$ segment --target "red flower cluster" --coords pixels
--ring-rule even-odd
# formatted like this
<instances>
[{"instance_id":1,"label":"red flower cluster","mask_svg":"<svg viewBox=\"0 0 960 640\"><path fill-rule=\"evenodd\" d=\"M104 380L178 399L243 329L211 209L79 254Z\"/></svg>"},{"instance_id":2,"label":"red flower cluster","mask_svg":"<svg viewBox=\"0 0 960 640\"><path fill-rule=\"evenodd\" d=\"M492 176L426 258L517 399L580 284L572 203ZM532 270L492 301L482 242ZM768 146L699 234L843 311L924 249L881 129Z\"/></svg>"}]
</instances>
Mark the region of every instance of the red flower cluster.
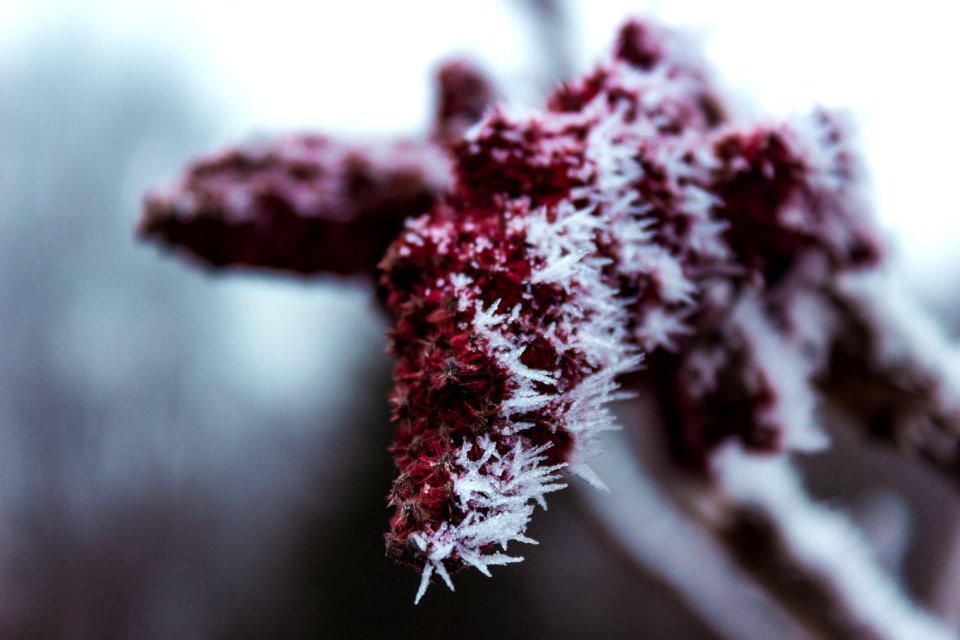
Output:
<instances>
[{"instance_id":1,"label":"red flower cluster","mask_svg":"<svg viewBox=\"0 0 960 640\"><path fill-rule=\"evenodd\" d=\"M736 435L749 447L765 450L817 444L808 413L814 404L795 397L810 388L801 366L798 381L774 371L789 319L775 317L776 304L793 305L793 295L828 283L837 270L871 262L877 255L853 193L855 170L835 119L821 112L797 125L739 130L723 125L718 98L675 39L632 22L623 29L611 59L583 79L557 89L542 113L493 109L454 149L456 183L452 193L429 214L409 223L381 264L381 284L396 324L390 333L397 362L393 403L398 435L393 450L401 474L390 497L397 506L387 544L397 557L441 574L467 563L486 571L486 565L513 560L494 548L523 538L531 503L558 487L554 479L561 466L596 482L586 462L595 450L595 435L614 426L605 405L617 395L617 378L639 367L642 353L649 357L648 373L677 424L673 432L681 457L700 464L720 441Z\"/></svg>"},{"instance_id":2,"label":"red flower cluster","mask_svg":"<svg viewBox=\"0 0 960 640\"><path fill-rule=\"evenodd\" d=\"M678 460L703 470L719 444L733 441L760 452L815 447L823 441L814 423L812 377L823 371L834 330L815 324L815 318L833 317L836 274L876 262L880 255L858 191L858 172L838 117L822 112L784 125L736 127L685 40L635 20L623 26L610 57L590 73L555 90L542 111L488 106L495 93L484 77L462 63L441 71L441 101L431 143L356 147L307 136L233 152L196 164L168 195L149 198L142 232L213 263L264 266L301 272L366 270L392 238L380 267L379 286L393 322L389 335L397 363L391 400L397 431L392 450L399 472L388 497L395 510L386 539L389 554L422 570L420 597L435 574L452 587L448 573L465 566L486 567L520 560L505 553L510 542L522 540L531 514L547 493L559 489L562 469L603 486L587 463L597 450L597 434L616 426L607 405L619 396L623 375L644 368L638 382L656 388Z\"/></svg>"}]
</instances>

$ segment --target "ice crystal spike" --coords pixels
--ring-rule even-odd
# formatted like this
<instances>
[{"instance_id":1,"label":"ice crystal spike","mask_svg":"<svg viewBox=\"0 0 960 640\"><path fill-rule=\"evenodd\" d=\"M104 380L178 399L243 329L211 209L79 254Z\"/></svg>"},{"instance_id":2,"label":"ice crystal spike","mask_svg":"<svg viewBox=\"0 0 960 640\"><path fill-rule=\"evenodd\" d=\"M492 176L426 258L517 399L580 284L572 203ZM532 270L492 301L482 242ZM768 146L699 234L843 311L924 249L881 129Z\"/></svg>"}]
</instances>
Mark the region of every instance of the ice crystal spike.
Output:
<instances>
[{"instance_id":1,"label":"ice crystal spike","mask_svg":"<svg viewBox=\"0 0 960 640\"><path fill-rule=\"evenodd\" d=\"M829 366L824 367L817 380L824 393L863 423L869 436L893 445L901 452L919 457L956 483L960 478L960 349L934 320L912 305L905 289L891 286L884 274L868 273L844 280L839 291L831 298L837 331L829 353Z\"/></svg>"},{"instance_id":2,"label":"ice crystal spike","mask_svg":"<svg viewBox=\"0 0 960 640\"><path fill-rule=\"evenodd\" d=\"M305 274L320 272L352 273L371 270L407 217L427 210L448 184L448 167L444 156L433 145L410 142L348 144L314 134L263 140L212 155L194 163L172 188L148 195L139 231L146 237L183 250L211 267L238 266L279 269Z\"/></svg>"}]
</instances>

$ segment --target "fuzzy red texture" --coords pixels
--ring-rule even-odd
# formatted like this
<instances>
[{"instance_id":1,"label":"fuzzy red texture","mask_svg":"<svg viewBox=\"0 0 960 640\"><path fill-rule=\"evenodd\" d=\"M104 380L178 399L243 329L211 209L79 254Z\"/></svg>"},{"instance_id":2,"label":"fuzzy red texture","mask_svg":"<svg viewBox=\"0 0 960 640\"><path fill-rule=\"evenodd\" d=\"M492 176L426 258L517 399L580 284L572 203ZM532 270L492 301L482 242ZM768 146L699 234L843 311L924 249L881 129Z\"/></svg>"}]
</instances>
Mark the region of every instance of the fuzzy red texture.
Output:
<instances>
[{"instance_id":1,"label":"fuzzy red texture","mask_svg":"<svg viewBox=\"0 0 960 640\"><path fill-rule=\"evenodd\" d=\"M502 426L501 405L510 390L509 374L491 358L481 338L469 331L476 312L472 304L463 309L448 289L435 283L456 273L469 275L484 293L481 303L487 308L499 299L501 308L510 309L525 290L535 303L513 322L518 332L527 332L531 338L521 360L528 366L535 369L562 368L569 384L584 374L576 353L559 354L531 328L548 324L569 299L565 292L552 285L530 285L528 281L533 267L523 235L508 230L502 210L475 208L460 212L442 205L429 217L429 224L453 244L443 249L435 242L396 242L382 262L387 305L396 319L390 332L391 352L397 359L394 388L390 398L397 429L391 450L400 473L388 497L395 510L387 537L388 553L400 560L422 567L418 550L408 543L410 534L443 522L457 524L467 515L454 505L450 475L452 463L464 443L484 434L499 439ZM521 414L516 419L537 424L523 433L533 444L552 443L547 455L552 463L563 461L570 445L569 434L552 430L551 415ZM489 247L478 252L466 249L479 238L489 239ZM514 439L501 438L504 454Z\"/></svg>"},{"instance_id":2,"label":"fuzzy red texture","mask_svg":"<svg viewBox=\"0 0 960 640\"><path fill-rule=\"evenodd\" d=\"M143 236L180 249L212 267L239 266L277 269L307 274L322 272L350 273L371 270L408 217L429 209L446 185L443 155L417 142L348 145L317 135L302 135L269 140L209 156L192 165L173 190L148 195L139 231Z\"/></svg>"},{"instance_id":3,"label":"fuzzy red texture","mask_svg":"<svg viewBox=\"0 0 960 640\"><path fill-rule=\"evenodd\" d=\"M806 159L793 153L778 130L761 129L755 131L724 136L715 143L716 155L722 163L716 172L715 190L723 203L718 212L719 217L730 222L725 236L741 264L762 275L769 287L790 270L792 261L807 250L818 250L828 255L836 270L874 264L879 260L881 251L873 229L865 225L850 227L846 244L838 245L826 239L823 228L838 217L837 204L828 200L833 194L816 193L810 186ZM842 149L832 170L842 189L850 188L858 179L849 150ZM824 144L843 145L842 133L824 112L814 116L828 132ZM803 205L804 219L796 224L784 224L782 212L790 204Z\"/></svg>"},{"instance_id":4,"label":"fuzzy red texture","mask_svg":"<svg viewBox=\"0 0 960 640\"><path fill-rule=\"evenodd\" d=\"M791 280L799 261L814 254L823 256L827 271L820 282L805 282L802 286L828 288L840 272L873 267L882 259L882 247L869 217L850 207L863 204L846 196L858 187L860 175L841 130L830 114L819 112L812 116L825 133L819 143L835 149L834 163L829 169L836 184L833 189L818 188L812 181L812 169L806 156L796 154L785 139L785 129L769 128L721 134L713 143L718 164L714 169L712 190L720 199L716 215L728 223L724 236L734 254L736 272L726 280L738 289L761 287L768 318L788 342L792 330L781 306L799 291ZM694 469L706 470L712 451L732 437L747 449L764 454L782 450L786 426L761 417L778 399L777 372L763 369L751 356L743 329L728 323L726 309L704 308L690 322L696 329L682 348L672 353L658 353L649 360L645 377L657 390L658 401L667 420L667 435L675 460ZM717 386L705 395L692 394L690 359L708 350L720 349L725 357L717 372ZM804 216L786 220L785 211L800 206Z\"/></svg>"},{"instance_id":5,"label":"fuzzy red texture","mask_svg":"<svg viewBox=\"0 0 960 640\"><path fill-rule=\"evenodd\" d=\"M665 82L681 80L691 83L695 90L678 100L660 97L652 101L645 101L635 88L620 84L614 72L616 66L601 65L581 78L566 82L548 97L547 106L550 111L559 113L579 111L602 92L611 105L625 101L629 106L626 115L628 123L640 116L655 122L663 135L677 134L689 128L700 129L716 127L727 118L719 97L709 85L706 71L698 66L699 60L691 61L676 56L677 51L671 51L666 42L676 39L674 34L666 34L641 21L632 20L626 23L620 30L613 47L614 61L641 71L661 73ZM674 49L683 44L674 42Z\"/></svg>"},{"instance_id":6,"label":"fuzzy red texture","mask_svg":"<svg viewBox=\"0 0 960 640\"><path fill-rule=\"evenodd\" d=\"M432 135L433 140L441 144L447 144L459 140L466 130L480 119L486 110L497 101L498 93L486 74L475 65L463 60L455 60L446 63L440 67L437 73L437 88L436 105Z\"/></svg>"},{"instance_id":7,"label":"fuzzy red texture","mask_svg":"<svg viewBox=\"0 0 960 640\"><path fill-rule=\"evenodd\" d=\"M182 252L210 268L237 267L277 270L303 274L372 272L406 219L429 210L453 180L444 146L460 136L496 98L497 91L481 70L467 61L453 60L438 68L436 80L436 117L431 141L383 139L351 142L316 134L289 135L262 140L213 153L191 164L173 187L147 195L139 228L142 237Z\"/></svg>"}]
</instances>

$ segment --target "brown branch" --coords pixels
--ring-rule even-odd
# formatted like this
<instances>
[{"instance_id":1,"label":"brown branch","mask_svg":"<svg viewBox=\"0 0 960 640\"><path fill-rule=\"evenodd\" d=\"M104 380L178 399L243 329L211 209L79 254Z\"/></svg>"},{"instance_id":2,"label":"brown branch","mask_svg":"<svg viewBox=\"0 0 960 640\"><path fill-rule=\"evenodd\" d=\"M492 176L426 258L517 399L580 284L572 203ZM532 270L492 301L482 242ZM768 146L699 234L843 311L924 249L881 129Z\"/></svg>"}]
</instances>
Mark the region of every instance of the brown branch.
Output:
<instances>
[{"instance_id":1,"label":"brown branch","mask_svg":"<svg viewBox=\"0 0 960 640\"><path fill-rule=\"evenodd\" d=\"M623 436L618 434L612 441L613 447L596 461L600 473L612 489L608 495L578 483L580 501L588 515L638 570L659 580L665 588L677 593L690 609L691 614L699 618L721 637L739 640L804 640L816 637L796 619L773 594L764 590L750 575L732 561L713 531L691 515L673 492L669 483L650 463L650 449L639 455L647 460L638 460Z\"/></svg>"},{"instance_id":2,"label":"brown branch","mask_svg":"<svg viewBox=\"0 0 960 640\"><path fill-rule=\"evenodd\" d=\"M640 408L628 423L643 419L644 430L631 429L632 444L621 439L599 461L608 465L600 470L618 499L598 498L609 512L598 514L633 553L634 561L665 574L670 582L696 602L704 585L714 581L726 587L716 598L730 598L725 611L749 611L752 618L789 620L791 632L826 638L951 638L949 632L934 618L916 608L891 578L874 563L867 543L846 519L810 501L786 456L757 455L745 452L736 444L717 452L710 478L680 471L665 456L659 460L653 452L663 450L658 438L659 401L649 391L641 392ZM692 557L699 567L714 551L730 562L724 578L712 577L709 568L700 573L683 570ZM746 588L764 596L757 606L747 608L739 603ZM618 478L610 476L610 469L627 468ZM687 521L683 529L673 523L680 517ZM713 625L715 615L708 613L705 618ZM753 637L728 632L729 637Z\"/></svg>"},{"instance_id":3,"label":"brown branch","mask_svg":"<svg viewBox=\"0 0 960 640\"><path fill-rule=\"evenodd\" d=\"M956 483L960 482L960 350L934 321L912 305L908 295L884 277L850 279L843 290L835 292L832 297L841 329L834 343L828 368L817 382L826 397L852 417L852 423L861 425L869 437L893 446L904 455L920 459Z\"/></svg>"},{"instance_id":4,"label":"brown branch","mask_svg":"<svg viewBox=\"0 0 960 640\"><path fill-rule=\"evenodd\" d=\"M874 562L868 543L846 518L813 502L807 495L795 471L785 456L769 458L752 455L733 447L719 453L715 468L715 486L703 489L713 501L715 510L706 517L742 566L782 602L824 638L910 639L915 638L946 639L953 636L939 621L914 605L898 584Z\"/></svg>"}]
</instances>

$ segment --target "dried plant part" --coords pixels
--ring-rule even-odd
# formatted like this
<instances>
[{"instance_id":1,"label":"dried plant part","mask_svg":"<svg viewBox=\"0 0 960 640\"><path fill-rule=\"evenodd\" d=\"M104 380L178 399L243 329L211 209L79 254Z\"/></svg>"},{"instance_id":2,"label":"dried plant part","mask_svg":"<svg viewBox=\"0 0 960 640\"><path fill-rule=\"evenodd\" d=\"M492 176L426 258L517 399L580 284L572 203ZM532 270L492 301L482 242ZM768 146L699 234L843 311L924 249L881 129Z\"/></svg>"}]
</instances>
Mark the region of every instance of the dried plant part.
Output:
<instances>
[{"instance_id":1,"label":"dried plant part","mask_svg":"<svg viewBox=\"0 0 960 640\"><path fill-rule=\"evenodd\" d=\"M313 135L282 138L218 154L193 165L173 189L149 197L140 232L206 263L341 274L379 270L379 293L391 320L390 352L396 359L391 403L397 432L391 450L399 473L387 498L393 511L386 536L387 554L421 572L417 601L434 580L453 588L451 573L471 565L489 576L489 567L520 561L510 543L533 542L525 533L536 506L546 507L545 495L564 488L566 471L603 488L591 465L602 433L618 428L609 404L636 391L656 399L656 426L629 424L629 429L660 428L671 452L678 506L696 493L690 513L776 603L814 633L863 637L942 637L942 629L912 606L862 551L851 551L846 564L816 543L819 533L858 548L856 536L842 537L843 523L808 501L790 468L788 453L827 447L818 409L824 398L846 405L872 432L920 454L955 477L960 467L957 359L943 336L924 328L886 284L862 285L884 260L845 117L822 110L781 123L731 124L724 100L688 39L644 22L630 21L621 29L607 58L587 74L558 86L537 110L491 104L499 93L482 72L463 61L441 67L436 120L428 141L348 144ZM878 606L854 592L871 582ZM783 582L781 570L794 572L802 588Z\"/></svg>"},{"instance_id":2,"label":"dried plant part","mask_svg":"<svg viewBox=\"0 0 960 640\"><path fill-rule=\"evenodd\" d=\"M597 450L596 435L616 427L606 404L621 396L618 381L648 357L647 375L661 382L660 396L672 410L668 425L681 460L705 467L713 451L733 436L754 450L769 452L817 448L826 442L812 421L815 407L810 379L817 354L804 352L777 310L841 272L872 264L878 257L868 218L857 207L856 174L836 117L821 112L787 125L739 130L721 124L717 98L700 67L672 35L630 22L622 31L610 59L588 75L557 89L542 112L495 108L453 149L456 183L451 192L430 214L409 222L381 264L381 286L394 321L390 336L397 363L393 398L397 435L392 451L401 474L390 499L397 507L387 539L389 554L422 570L421 592L433 574L451 585L449 572L470 565L480 568L519 559L504 554L510 542L523 541L533 505L555 488L562 468L600 485L588 462ZM792 342L797 361L783 371L779 342Z\"/></svg>"},{"instance_id":3,"label":"dried plant part","mask_svg":"<svg viewBox=\"0 0 960 640\"><path fill-rule=\"evenodd\" d=\"M173 187L148 195L139 231L145 237L178 249L212 267L237 266L274 269L304 274L370 272L408 217L429 209L449 182L449 168L444 155L432 145L413 142L348 144L314 134L263 140L215 154L193 164Z\"/></svg>"}]
</instances>

